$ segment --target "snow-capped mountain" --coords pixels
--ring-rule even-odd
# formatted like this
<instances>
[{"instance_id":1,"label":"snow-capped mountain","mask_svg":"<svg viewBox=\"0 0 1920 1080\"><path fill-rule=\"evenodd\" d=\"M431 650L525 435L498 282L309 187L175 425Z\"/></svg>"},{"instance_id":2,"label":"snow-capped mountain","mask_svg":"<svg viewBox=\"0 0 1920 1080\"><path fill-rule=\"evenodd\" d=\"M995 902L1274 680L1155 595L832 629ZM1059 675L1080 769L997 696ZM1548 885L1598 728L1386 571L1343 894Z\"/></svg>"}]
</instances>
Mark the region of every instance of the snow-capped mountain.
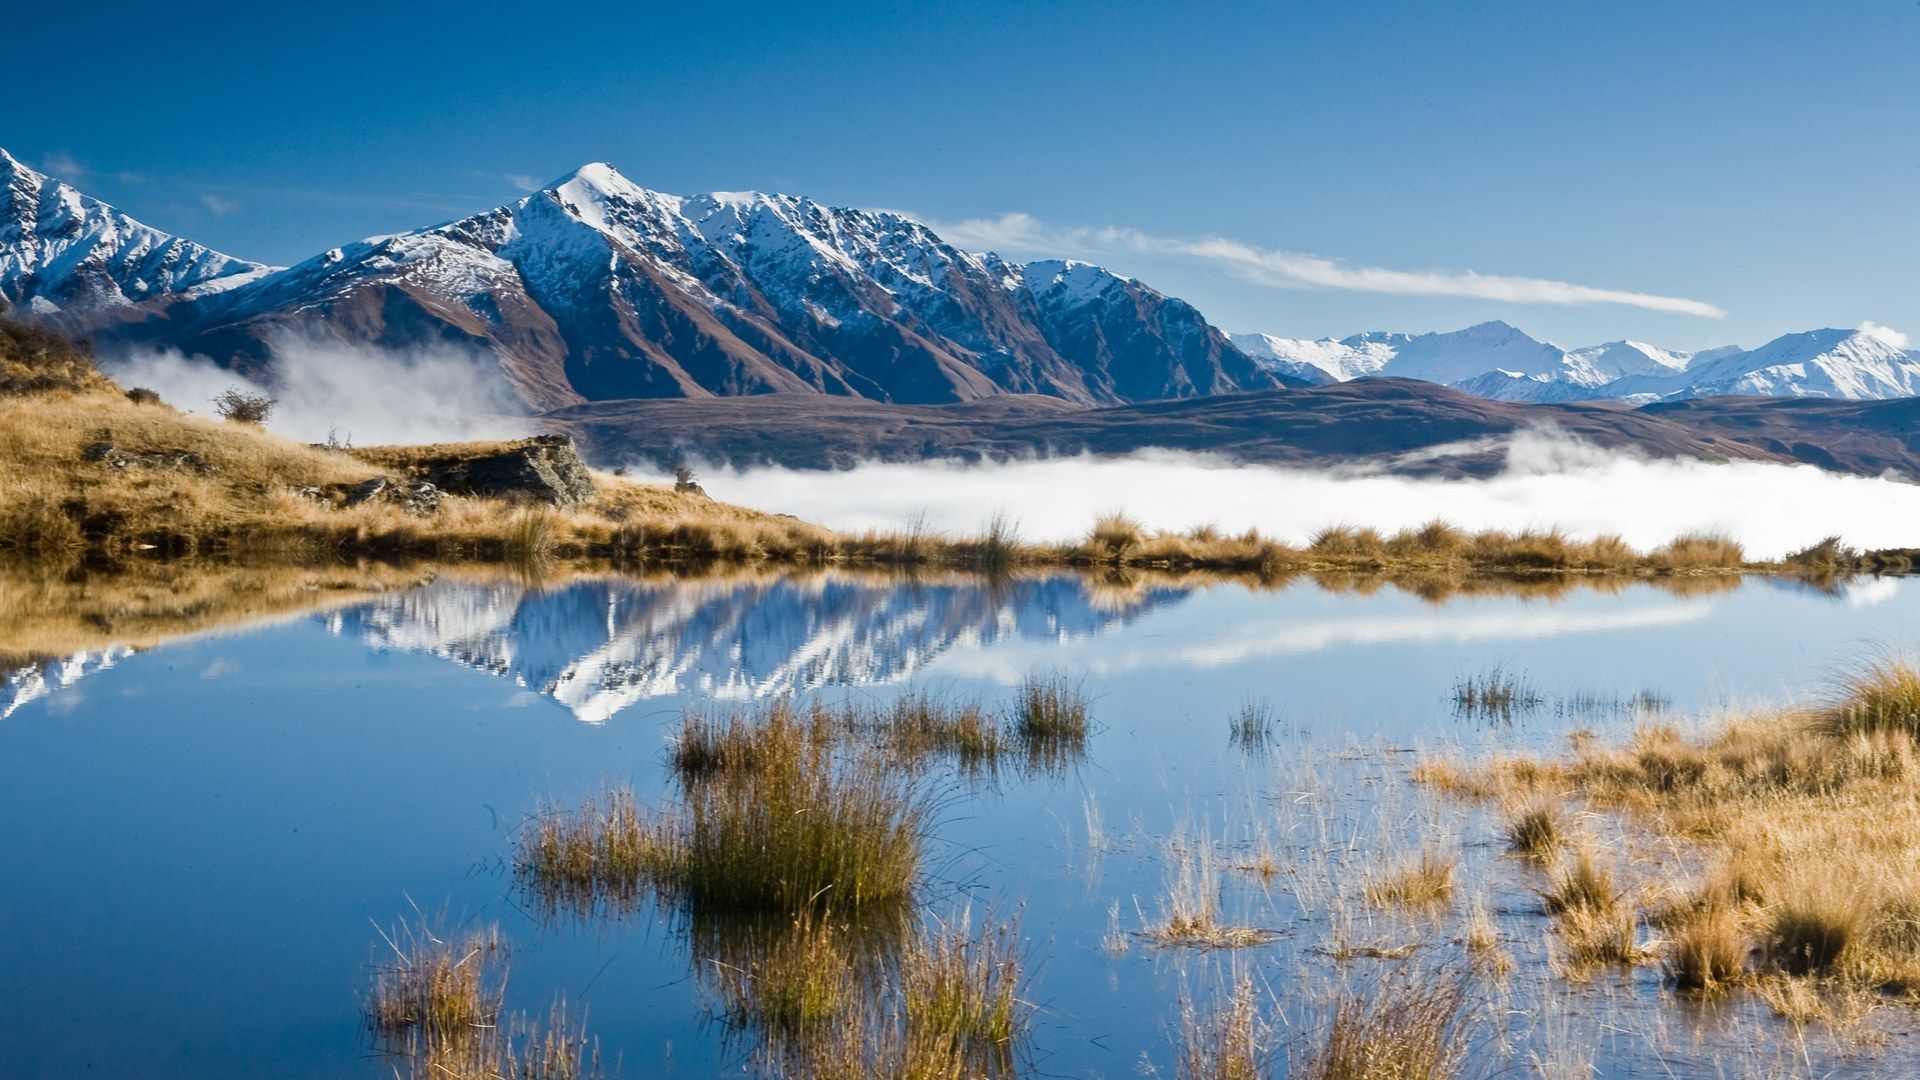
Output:
<instances>
[{"instance_id":1,"label":"snow-capped mountain","mask_svg":"<svg viewBox=\"0 0 1920 1080\"><path fill-rule=\"evenodd\" d=\"M698 691L704 697L739 700L831 687L906 681L947 649L1011 639L1061 640L1086 637L1187 595L1182 589L1153 589L1121 607L1094 602L1080 578L1019 580L1002 586L972 581L926 584L909 590L845 577L813 580L772 580L747 584L693 580L655 586L617 578L580 581L545 591L511 583L438 583L321 617L332 631L380 648L431 654L499 676L563 704L581 721L599 723L642 700Z\"/></svg>"},{"instance_id":2,"label":"snow-capped mountain","mask_svg":"<svg viewBox=\"0 0 1920 1080\"><path fill-rule=\"evenodd\" d=\"M269 268L232 257L149 227L59 181L33 170L0 149L0 299L36 313L121 307L182 291L237 284L265 273Z\"/></svg>"},{"instance_id":3,"label":"snow-capped mountain","mask_svg":"<svg viewBox=\"0 0 1920 1080\"><path fill-rule=\"evenodd\" d=\"M1481 396L1513 402L1548 403L1593 400L1647 401L1729 395L1829 397L1865 400L1920 395L1920 353L1904 350L1870 331L1827 329L1786 335L1751 351L1732 346L1687 353L1626 339L1572 350L1539 341L1503 322L1488 322L1454 332L1413 335L1371 331L1342 339L1292 340L1263 334L1235 334L1233 340L1263 363L1287 373L1318 372L1324 382L1373 376L1402 377L1441 383Z\"/></svg>"},{"instance_id":4,"label":"snow-capped mountain","mask_svg":"<svg viewBox=\"0 0 1920 1080\"><path fill-rule=\"evenodd\" d=\"M1664 377L1634 377L1620 381L1617 396L1699 397L1732 395L1840 398L1858 400L1890 399L1920 394L1920 353L1900 348L1869 331L1828 328L1785 335L1750 351L1721 351L1710 358L1697 358L1684 372Z\"/></svg>"},{"instance_id":5,"label":"snow-capped mountain","mask_svg":"<svg viewBox=\"0 0 1920 1080\"><path fill-rule=\"evenodd\" d=\"M793 196L738 192L676 197L641 188L605 164L592 164L510 205L433 228L346 245L235 288L168 306L150 319L80 327L112 341L167 346L268 377L283 341L317 339L400 348L453 343L494 354L520 396L538 409L619 398L731 396L778 392L835 394L907 403L966 401L1007 393L1038 393L1089 404L1190 396L1292 383L1255 363L1185 303L1097 267L1052 262L1028 267L955 249L918 221L894 213L835 208Z\"/></svg>"}]
</instances>

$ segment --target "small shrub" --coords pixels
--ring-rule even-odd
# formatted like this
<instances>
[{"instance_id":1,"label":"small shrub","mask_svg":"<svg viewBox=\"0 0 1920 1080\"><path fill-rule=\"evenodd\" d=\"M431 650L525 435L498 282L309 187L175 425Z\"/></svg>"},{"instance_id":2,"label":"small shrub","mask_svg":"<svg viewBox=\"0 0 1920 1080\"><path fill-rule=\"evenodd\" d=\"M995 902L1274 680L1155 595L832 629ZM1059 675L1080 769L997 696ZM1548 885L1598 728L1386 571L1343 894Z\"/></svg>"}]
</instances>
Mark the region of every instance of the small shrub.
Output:
<instances>
[{"instance_id":1,"label":"small shrub","mask_svg":"<svg viewBox=\"0 0 1920 1080\"><path fill-rule=\"evenodd\" d=\"M277 400L266 394L249 393L237 388L229 388L213 399L216 410L223 419L234 422L262 425L277 407Z\"/></svg>"},{"instance_id":2,"label":"small shrub","mask_svg":"<svg viewBox=\"0 0 1920 1080\"><path fill-rule=\"evenodd\" d=\"M133 387L125 390L125 397L131 402L138 405L160 404L162 399L156 391L145 387Z\"/></svg>"}]
</instances>

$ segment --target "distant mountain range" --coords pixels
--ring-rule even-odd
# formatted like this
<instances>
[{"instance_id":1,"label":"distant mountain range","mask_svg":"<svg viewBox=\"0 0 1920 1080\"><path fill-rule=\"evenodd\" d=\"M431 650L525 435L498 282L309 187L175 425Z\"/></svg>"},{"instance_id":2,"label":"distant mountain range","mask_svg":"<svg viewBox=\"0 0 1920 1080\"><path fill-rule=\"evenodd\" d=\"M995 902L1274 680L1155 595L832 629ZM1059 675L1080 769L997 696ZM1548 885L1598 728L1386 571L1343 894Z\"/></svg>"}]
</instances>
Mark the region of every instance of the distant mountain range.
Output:
<instances>
[{"instance_id":1,"label":"distant mountain range","mask_svg":"<svg viewBox=\"0 0 1920 1080\"><path fill-rule=\"evenodd\" d=\"M1037 394L1090 408L1381 377L1415 378L1506 402L1653 401L1736 395L1882 399L1920 395L1920 356L1867 331L1825 329L1784 336L1752 350L1731 347L1688 353L1625 340L1571 350L1536 340L1502 321L1427 335L1370 331L1337 340L1223 333L1187 303L1095 265L1057 260L1023 263L952 247L922 223L896 213L828 207L802 197L737 192L675 197L639 187L605 164L592 164L509 205L431 228L347 244L285 269L245 261L151 228L0 151L0 298L95 340L103 349L174 348L271 383L292 342L406 349L451 344L493 355L520 398L536 412L625 399L732 397L795 392L909 405L971 402L1011 394Z\"/></svg>"},{"instance_id":2,"label":"distant mountain range","mask_svg":"<svg viewBox=\"0 0 1920 1080\"><path fill-rule=\"evenodd\" d=\"M1868 330L1821 329L1785 335L1752 350L1725 347L1691 353L1625 340L1570 350L1539 341L1504 322L1494 321L1451 332L1419 334L1368 332L1341 339L1301 340L1262 334L1234 334L1233 342L1275 372L1321 384L1374 376L1412 378L1438 383L1497 400L1532 403L1614 400L1635 404L1716 396L1807 397L1878 400L1920 395L1920 351L1907 350Z\"/></svg>"}]
</instances>

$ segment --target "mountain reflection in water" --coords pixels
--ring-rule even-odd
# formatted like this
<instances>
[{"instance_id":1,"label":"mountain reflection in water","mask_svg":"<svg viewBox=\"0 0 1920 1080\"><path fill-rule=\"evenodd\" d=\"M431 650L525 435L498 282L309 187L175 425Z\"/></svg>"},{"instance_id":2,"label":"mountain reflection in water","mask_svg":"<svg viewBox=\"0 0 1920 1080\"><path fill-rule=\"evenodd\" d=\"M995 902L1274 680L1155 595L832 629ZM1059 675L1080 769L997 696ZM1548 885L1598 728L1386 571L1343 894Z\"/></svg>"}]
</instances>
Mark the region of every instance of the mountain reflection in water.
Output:
<instances>
[{"instance_id":1,"label":"mountain reflection in water","mask_svg":"<svg viewBox=\"0 0 1920 1080\"><path fill-rule=\"evenodd\" d=\"M1115 594L1074 576L994 581L970 577L907 584L871 577L826 577L648 583L613 577L581 579L547 589L515 582L441 582L322 616L329 629L379 648L430 654L487 671L559 701L584 722L601 723L637 701L695 691L704 696L740 701L831 686L897 682L910 678L931 659L959 645L983 645L1011 639L1063 642L1094 635L1186 597L1190 589L1164 585Z\"/></svg>"}]
</instances>

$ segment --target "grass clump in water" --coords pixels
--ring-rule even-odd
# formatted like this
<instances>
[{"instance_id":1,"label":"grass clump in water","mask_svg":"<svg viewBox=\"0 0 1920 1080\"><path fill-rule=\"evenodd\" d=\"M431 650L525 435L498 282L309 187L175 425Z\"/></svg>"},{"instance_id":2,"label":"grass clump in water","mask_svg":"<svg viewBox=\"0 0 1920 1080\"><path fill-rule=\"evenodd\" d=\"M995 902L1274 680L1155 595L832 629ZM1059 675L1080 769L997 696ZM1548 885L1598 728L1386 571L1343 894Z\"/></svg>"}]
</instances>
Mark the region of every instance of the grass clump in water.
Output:
<instances>
[{"instance_id":1,"label":"grass clump in water","mask_svg":"<svg viewBox=\"0 0 1920 1080\"><path fill-rule=\"evenodd\" d=\"M977 703L949 704L923 693L905 693L866 725L878 734L881 748L899 760L916 764L939 756L953 761L964 772L970 774L993 770L1013 740Z\"/></svg>"},{"instance_id":2,"label":"grass clump in water","mask_svg":"<svg viewBox=\"0 0 1920 1080\"><path fill-rule=\"evenodd\" d=\"M1366 885L1365 894L1368 901L1378 906L1399 906L1434 908L1444 905L1450 901L1454 893L1457 862L1451 857L1432 851L1424 851L1402 861Z\"/></svg>"},{"instance_id":3,"label":"grass clump in water","mask_svg":"<svg viewBox=\"0 0 1920 1080\"><path fill-rule=\"evenodd\" d=\"M1025 752L1031 765L1042 768L1058 766L1083 755L1090 731L1089 704L1083 690L1063 676L1044 677L1028 675L1017 692L1010 732Z\"/></svg>"},{"instance_id":4,"label":"grass clump in water","mask_svg":"<svg viewBox=\"0 0 1920 1080\"><path fill-rule=\"evenodd\" d=\"M1662 961L1662 967L1670 984L1682 992L1704 995L1722 991L1742 978L1750 949L1733 908L1721 898L1710 898L1682 916L1673 928Z\"/></svg>"},{"instance_id":5,"label":"grass clump in water","mask_svg":"<svg viewBox=\"0 0 1920 1080\"><path fill-rule=\"evenodd\" d=\"M1203 1014L1189 1001L1183 1002L1181 1016L1183 1046L1176 1073L1179 1080L1261 1080L1264 1074L1263 1062L1268 1023L1261 1014L1251 979L1240 977L1225 1000Z\"/></svg>"},{"instance_id":6,"label":"grass clump in water","mask_svg":"<svg viewBox=\"0 0 1920 1080\"><path fill-rule=\"evenodd\" d=\"M619 913L636 907L642 898L642 885L668 872L668 842L656 823L644 817L630 788L615 788L600 796L589 796L574 810L541 813L520 835L515 860L517 874L549 908L584 915L600 909Z\"/></svg>"},{"instance_id":7,"label":"grass clump in water","mask_svg":"<svg viewBox=\"0 0 1920 1080\"><path fill-rule=\"evenodd\" d=\"M1565 832L1558 809L1553 802L1543 799L1529 799L1514 805L1508 812L1505 830L1508 850L1531 860L1545 860L1553 855L1561 843Z\"/></svg>"},{"instance_id":8,"label":"grass clump in water","mask_svg":"<svg viewBox=\"0 0 1920 1080\"><path fill-rule=\"evenodd\" d=\"M1230 720L1230 740L1233 745L1249 752L1256 752L1264 749L1271 740L1274 733L1274 710L1271 702L1263 698L1248 697L1240 706Z\"/></svg>"},{"instance_id":9,"label":"grass clump in water","mask_svg":"<svg viewBox=\"0 0 1920 1080\"><path fill-rule=\"evenodd\" d=\"M1272 939L1273 931L1227 922L1220 908L1221 891L1212 840L1176 836L1167 846L1168 876L1161 920L1144 931L1143 936L1159 945L1210 948L1238 948L1262 944Z\"/></svg>"},{"instance_id":10,"label":"grass clump in water","mask_svg":"<svg viewBox=\"0 0 1920 1080\"><path fill-rule=\"evenodd\" d=\"M581 1028L568 1019L565 1001L557 1001L543 1024L519 1015L503 1017L507 948L496 927L486 926L456 937L435 935L424 922L381 935L393 958L377 968L366 1006L366 1016L384 1051L401 1059L409 1076L435 1080L578 1080L604 1075L597 1050Z\"/></svg>"},{"instance_id":11,"label":"grass clump in water","mask_svg":"<svg viewBox=\"0 0 1920 1080\"><path fill-rule=\"evenodd\" d=\"M1470 979L1464 974L1402 965L1369 985L1347 989L1336 995L1327 1024L1314 1045L1308 1048L1289 1075L1300 1080L1447 1080L1462 1073L1472 1042Z\"/></svg>"},{"instance_id":12,"label":"grass clump in water","mask_svg":"<svg viewBox=\"0 0 1920 1080\"><path fill-rule=\"evenodd\" d=\"M380 1036L389 1039L417 1032L433 1038L449 1038L496 1024L504 994L504 973L501 968L503 944L497 929L490 926L455 937L440 937L422 923L381 935L393 955L391 961L378 968L366 1007L369 1023Z\"/></svg>"},{"instance_id":13,"label":"grass clump in water","mask_svg":"<svg viewBox=\"0 0 1920 1080\"><path fill-rule=\"evenodd\" d=\"M991 925L976 935L967 916L954 925L923 932L908 950L900 970L901 1008L907 1028L917 1042L930 1044L936 1058L972 1063L980 1071L1002 1076L1010 1072L1015 1041L1024 1024L1024 1006L1018 996L1021 974L1016 931L1012 924Z\"/></svg>"},{"instance_id":14,"label":"grass clump in water","mask_svg":"<svg viewBox=\"0 0 1920 1080\"><path fill-rule=\"evenodd\" d=\"M1456 714L1469 717L1508 721L1520 714L1539 707L1542 696L1522 677L1497 666L1488 672L1463 677L1456 680L1453 690L1453 703Z\"/></svg>"},{"instance_id":15,"label":"grass clump in water","mask_svg":"<svg viewBox=\"0 0 1920 1080\"><path fill-rule=\"evenodd\" d=\"M626 790L586 801L577 812L543 815L521 834L516 870L542 900L580 910L608 901L624 905L645 887L705 914L764 912L794 913L830 907L851 913L870 906L909 901L917 879L929 804L916 785L890 768L878 755L841 750L839 740L819 734L832 719L817 711L802 719L779 704L755 717L731 717L714 728L692 719L677 750L681 794L658 813L645 816Z\"/></svg>"},{"instance_id":16,"label":"grass clump in water","mask_svg":"<svg viewBox=\"0 0 1920 1080\"><path fill-rule=\"evenodd\" d=\"M1582 848L1552 872L1548 886L1540 894L1548 912L1552 914L1574 967L1586 968L1604 964L1634 964L1645 958L1636 941L1637 917L1633 907L1615 887L1612 873L1589 848Z\"/></svg>"}]
</instances>

